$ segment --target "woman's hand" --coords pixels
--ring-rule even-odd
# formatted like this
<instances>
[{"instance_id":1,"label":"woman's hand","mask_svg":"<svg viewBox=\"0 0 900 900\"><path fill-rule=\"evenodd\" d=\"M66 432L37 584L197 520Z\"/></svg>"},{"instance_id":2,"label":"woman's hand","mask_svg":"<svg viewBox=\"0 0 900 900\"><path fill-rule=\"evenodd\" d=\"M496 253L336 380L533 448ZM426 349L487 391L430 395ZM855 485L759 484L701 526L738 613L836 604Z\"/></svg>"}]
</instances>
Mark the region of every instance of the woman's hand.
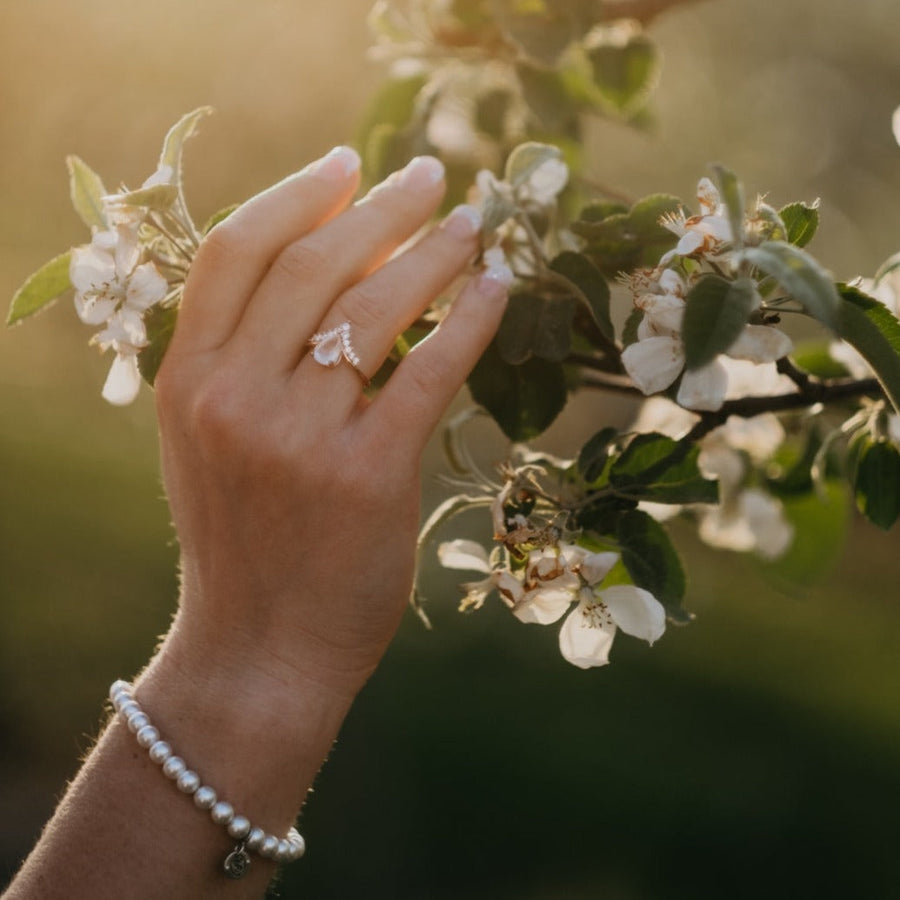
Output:
<instances>
[{"instance_id":1,"label":"woman's hand","mask_svg":"<svg viewBox=\"0 0 900 900\"><path fill-rule=\"evenodd\" d=\"M406 357L374 399L365 397L361 377L346 360L329 369L312 359L308 338L347 322L361 372L370 377L378 370L397 338L463 270L478 248L478 212L464 206L398 254L435 213L444 191L443 168L435 158L420 157L350 206L358 181L358 156L348 148L339 149L245 204L204 239L189 277L178 326L156 384L165 482L182 552L183 588L178 632L186 654L229 661L284 683L308 681L352 697L377 664L397 626L410 592L418 521L419 461L425 442L496 329L504 307L509 274L505 269L482 273L465 286L440 327Z\"/></svg>"}]
</instances>

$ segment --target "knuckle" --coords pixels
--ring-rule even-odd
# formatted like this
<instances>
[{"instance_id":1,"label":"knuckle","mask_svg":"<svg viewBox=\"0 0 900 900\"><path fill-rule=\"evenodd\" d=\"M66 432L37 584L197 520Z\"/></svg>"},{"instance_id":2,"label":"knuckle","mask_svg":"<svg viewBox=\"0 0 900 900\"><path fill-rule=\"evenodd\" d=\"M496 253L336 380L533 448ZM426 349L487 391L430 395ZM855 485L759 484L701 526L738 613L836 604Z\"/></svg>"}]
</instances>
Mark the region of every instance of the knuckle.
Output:
<instances>
[{"instance_id":1,"label":"knuckle","mask_svg":"<svg viewBox=\"0 0 900 900\"><path fill-rule=\"evenodd\" d=\"M350 289L344 296L343 301L340 305L347 312L347 316L355 325L364 330L378 326L384 317L385 299L384 292L371 283L363 282Z\"/></svg>"},{"instance_id":2,"label":"knuckle","mask_svg":"<svg viewBox=\"0 0 900 900\"><path fill-rule=\"evenodd\" d=\"M238 225L233 222L225 220L213 228L203 239L197 252L197 258L205 265L216 267L232 264L236 258L240 255L245 244L245 240Z\"/></svg>"},{"instance_id":3,"label":"knuckle","mask_svg":"<svg viewBox=\"0 0 900 900\"><path fill-rule=\"evenodd\" d=\"M328 267L328 260L324 252L310 243L296 242L281 252L273 264L273 269L277 275L281 275L291 281L303 282L309 280Z\"/></svg>"}]
</instances>

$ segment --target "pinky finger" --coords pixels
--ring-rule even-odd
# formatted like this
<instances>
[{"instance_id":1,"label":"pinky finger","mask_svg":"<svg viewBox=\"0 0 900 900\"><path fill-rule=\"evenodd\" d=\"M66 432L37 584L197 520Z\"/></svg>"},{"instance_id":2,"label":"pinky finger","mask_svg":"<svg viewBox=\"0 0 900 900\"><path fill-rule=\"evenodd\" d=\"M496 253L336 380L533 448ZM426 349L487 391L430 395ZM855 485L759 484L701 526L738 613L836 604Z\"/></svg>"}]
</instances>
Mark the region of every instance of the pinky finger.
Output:
<instances>
[{"instance_id":1,"label":"pinky finger","mask_svg":"<svg viewBox=\"0 0 900 900\"><path fill-rule=\"evenodd\" d=\"M503 265L490 267L473 278L460 293L443 322L407 355L367 411L371 423L386 436L404 434L413 450L420 452L451 402L495 334L506 306L509 288L513 280L512 272Z\"/></svg>"}]
</instances>

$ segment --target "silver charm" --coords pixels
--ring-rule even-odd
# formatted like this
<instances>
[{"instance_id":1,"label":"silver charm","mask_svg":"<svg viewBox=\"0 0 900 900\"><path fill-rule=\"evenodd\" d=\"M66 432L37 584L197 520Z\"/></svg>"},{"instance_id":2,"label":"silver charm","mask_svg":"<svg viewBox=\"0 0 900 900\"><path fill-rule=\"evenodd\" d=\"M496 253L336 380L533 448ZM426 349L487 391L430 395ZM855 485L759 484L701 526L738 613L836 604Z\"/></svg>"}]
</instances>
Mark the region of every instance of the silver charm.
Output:
<instances>
[{"instance_id":1,"label":"silver charm","mask_svg":"<svg viewBox=\"0 0 900 900\"><path fill-rule=\"evenodd\" d=\"M223 865L223 869L227 877L234 879L239 879L244 877L249 869L251 864L251 858L245 847L244 841L238 843L232 852L225 859Z\"/></svg>"}]
</instances>

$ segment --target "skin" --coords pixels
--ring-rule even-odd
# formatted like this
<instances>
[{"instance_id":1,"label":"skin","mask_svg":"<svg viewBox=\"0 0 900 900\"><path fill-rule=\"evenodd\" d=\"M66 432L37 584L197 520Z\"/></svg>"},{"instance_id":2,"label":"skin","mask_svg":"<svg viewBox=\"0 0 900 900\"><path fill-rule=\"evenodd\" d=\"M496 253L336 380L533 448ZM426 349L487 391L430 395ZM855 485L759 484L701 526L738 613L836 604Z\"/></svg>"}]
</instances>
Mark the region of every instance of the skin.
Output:
<instances>
[{"instance_id":1,"label":"skin","mask_svg":"<svg viewBox=\"0 0 900 900\"><path fill-rule=\"evenodd\" d=\"M181 548L182 591L177 614L155 657L135 682L135 696L178 754L253 824L282 836L292 824L353 700L380 660L406 607L413 574L421 453L439 419L496 330L506 302L506 272L476 275L463 288L441 326L406 357L374 400L364 396L361 379L347 363L325 369L306 352L310 335L349 320L361 370L374 374L401 332L462 272L477 249L477 228L465 215L453 214L398 255L392 255L429 222L445 190L437 160L415 161L354 204L359 158L342 148L252 199L212 231L201 247L188 279L179 324L155 385L164 478ZM109 724L7 893L6 899L261 897L276 865L256 855L246 879L229 882L217 868L235 842L166 780L118 719Z\"/></svg>"}]
</instances>

